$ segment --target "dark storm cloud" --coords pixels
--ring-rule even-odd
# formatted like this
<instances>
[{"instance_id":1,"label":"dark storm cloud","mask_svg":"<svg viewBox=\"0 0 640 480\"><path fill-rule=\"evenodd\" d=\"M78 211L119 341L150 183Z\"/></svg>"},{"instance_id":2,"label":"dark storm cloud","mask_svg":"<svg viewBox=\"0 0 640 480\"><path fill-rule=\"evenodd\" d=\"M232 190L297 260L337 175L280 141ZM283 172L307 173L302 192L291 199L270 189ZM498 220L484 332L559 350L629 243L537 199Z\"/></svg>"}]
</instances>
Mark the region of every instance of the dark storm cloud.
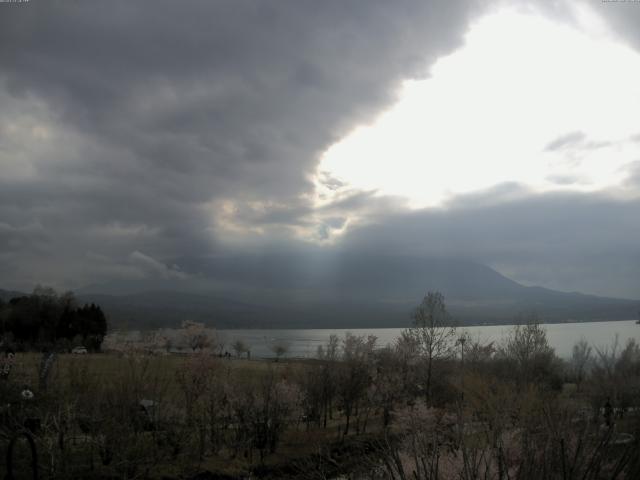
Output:
<instances>
[{"instance_id":1,"label":"dark storm cloud","mask_svg":"<svg viewBox=\"0 0 640 480\"><path fill-rule=\"evenodd\" d=\"M299 289L318 297L355 296L362 291L371 292L373 280L384 278L385 295L405 295L421 285L411 280L416 276L416 265L429 265L433 259L452 260L468 260L489 265L510 277L529 285L539 285L566 291L579 291L617 297L636 298L640 296L640 201L636 189L631 197L601 193L555 193L537 194L516 184L504 184L486 191L457 197L443 207L413 211L393 207L395 200L369 195L341 210L331 211L342 215L324 218L324 229L318 232L318 239L335 239L335 244L316 246L288 240L262 244L260 248L238 249L228 255L208 258L186 257L181 262L208 278L215 278L231 288L251 289L251 297L268 292L268 298L285 291L291 296ZM342 229L341 221L362 213L365 205L370 209L366 211L366 222L352 224L341 237L332 229ZM285 226L304 221L304 214L281 220ZM248 217L247 224L264 224L261 217ZM333 286L334 290L325 293L326 286Z\"/></svg>"},{"instance_id":2,"label":"dark storm cloud","mask_svg":"<svg viewBox=\"0 0 640 480\"><path fill-rule=\"evenodd\" d=\"M313 204L311 176L324 149L356 126L369 121L392 102L400 80L425 75L434 59L455 49L478 8L465 1L251 1L86 0L81 2L32 0L24 4L0 4L0 287L28 288L37 282L72 287L114 279L121 283L153 278L195 289L222 284L238 289L243 287L296 289L299 280L334 269L343 296L367 274L357 267L364 257L369 269L384 255L467 257L495 266L519 280L548 286L638 297L639 202L596 195L537 195L511 184L455 199L443 208L410 213L402 199L378 197L375 192L350 191L319 208ZM632 17L640 12L635 6L624 13L606 13L624 35L640 44ZM598 147L576 131L551 142L549 149ZM345 184L325 174L319 180L330 192L344 189ZM566 8L554 6L547 14L569 18ZM638 170L629 174L628 188L638 189ZM320 246L296 240L301 230ZM224 235L239 244L232 248L221 240ZM564 177L558 183L580 180Z\"/></svg>"},{"instance_id":3,"label":"dark storm cloud","mask_svg":"<svg viewBox=\"0 0 640 480\"><path fill-rule=\"evenodd\" d=\"M5 107L0 112L0 160L8 173L0 179L0 222L18 230L37 221L52 239L59 259L23 260L25 271L35 271L43 260L43 281L57 282L55 264L69 276L91 277L86 251L104 255L117 263L136 251L169 261L186 251L209 252L217 248L215 227L221 200L287 205L285 212L270 213L264 222L285 222L310 206L299 196L312 192L310 178L321 152L336 139L392 101L400 79L425 74L434 58L453 49L460 42L473 9L464 1L249 2L241 1L115 1L49 2L34 0L25 4L0 4L0 99Z\"/></svg>"},{"instance_id":4,"label":"dark storm cloud","mask_svg":"<svg viewBox=\"0 0 640 480\"><path fill-rule=\"evenodd\" d=\"M40 224L33 224L17 227L4 223L0 222L0 251L6 255L12 252L28 250L32 249L39 250L47 250L47 246L50 240L46 232Z\"/></svg>"},{"instance_id":5,"label":"dark storm cloud","mask_svg":"<svg viewBox=\"0 0 640 480\"><path fill-rule=\"evenodd\" d=\"M207 200L215 189L217 195L235 193L238 186L247 187L249 197L295 195L307 189L306 175L315 163L314 153L358 120L363 120L392 98L393 83L427 66L426 59L453 46L465 25L465 10L454 2L410 3L390 6L385 2L344 3L290 2L257 5L253 2L89 2L33 2L28 7L9 11L2 26L2 61L9 90L18 96L30 93L45 99L61 120L90 135L89 140L124 149L108 163L84 158L78 167L111 175L121 162L136 162L151 169L123 169L135 181L153 177L152 187L191 201ZM193 186L198 174L207 175L207 184ZM171 189L182 172L191 188L181 182ZM162 182L163 175L172 176L171 182ZM132 154L133 158L121 159L122 153Z\"/></svg>"},{"instance_id":6,"label":"dark storm cloud","mask_svg":"<svg viewBox=\"0 0 640 480\"><path fill-rule=\"evenodd\" d=\"M479 201L478 194L457 199L449 208L425 210L382 218L377 223L350 231L343 244L343 249L376 252L381 255L397 252L418 257L464 257L491 265L506 275L529 284L538 284L563 290L575 290L638 299L640 291L640 203L637 196L631 199L623 200L602 194L531 194L525 190L519 200L514 194L509 202ZM515 194L512 185L504 189ZM494 198L489 191L486 198Z\"/></svg>"}]
</instances>

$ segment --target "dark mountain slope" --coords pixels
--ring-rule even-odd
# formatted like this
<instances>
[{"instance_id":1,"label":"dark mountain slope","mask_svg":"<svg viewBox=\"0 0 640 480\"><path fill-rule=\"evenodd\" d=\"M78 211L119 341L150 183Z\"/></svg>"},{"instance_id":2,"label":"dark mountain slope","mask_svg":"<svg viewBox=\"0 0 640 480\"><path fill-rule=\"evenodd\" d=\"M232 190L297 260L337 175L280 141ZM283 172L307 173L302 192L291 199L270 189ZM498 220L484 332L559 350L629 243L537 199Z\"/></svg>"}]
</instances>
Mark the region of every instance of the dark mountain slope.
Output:
<instances>
[{"instance_id":1,"label":"dark mountain slope","mask_svg":"<svg viewBox=\"0 0 640 480\"><path fill-rule=\"evenodd\" d=\"M527 287L511 280L487 266L464 260L428 259L399 256L377 257L364 255L344 261L335 258L310 266L298 258L282 256L242 262L238 259L224 259L201 264L207 276L221 285L226 280L230 286L216 289L212 294L185 281L139 282L125 287L134 293L123 295L103 295L94 293L100 286L80 292L80 301L94 301L102 305L115 323L126 323L130 326L174 325L185 319L204 321L222 328L295 328L405 326L409 324L411 311L427 291L436 290L443 292L450 310L460 323L511 323L520 314L535 311L544 322L633 319L640 302L556 291L538 287ZM123 291L121 285L102 285L105 291ZM232 285L243 285L241 290Z\"/></svg>"}]
</instances>

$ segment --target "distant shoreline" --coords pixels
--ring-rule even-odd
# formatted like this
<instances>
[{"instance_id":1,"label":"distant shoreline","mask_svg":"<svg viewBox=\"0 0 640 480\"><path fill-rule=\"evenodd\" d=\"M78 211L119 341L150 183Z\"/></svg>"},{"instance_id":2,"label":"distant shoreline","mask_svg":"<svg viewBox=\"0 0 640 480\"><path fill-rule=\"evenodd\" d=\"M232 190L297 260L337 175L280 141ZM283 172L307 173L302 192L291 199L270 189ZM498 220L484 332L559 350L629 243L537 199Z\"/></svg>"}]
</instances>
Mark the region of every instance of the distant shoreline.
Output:
<instances>
[{"instance_id":1,"label":"distant shoreline","mask_svg":"<svg viewBox=\"0 0 640 480\"><path fill-rule=\"evenodd\" d=\"M209 323L205 321L204 324L208 327L213 328L221 332L228 331L266 331L271 330L275 331L284 330L347 330L351 329L355 330L382 329L403 329L412 327L411 322L404 325L377 325L365 326L361 325L321 326L316 327L312 326L256 326L240 327L236 328L230 327L218 327L213 323ZM542 321L538 322L542 325L579 324L586 323L636 322L636 319L612 319L608 320L600 319L591 319L593 320ZM170 330L179 328L179 325L154 326L141 326L138 328L123 328L117 325L109 334L130 331L148 332L168 329ZM508 327L518 325L523 323L504 322L485 322L477 323L454 324L455 328L478 327Z\"/></svg>"}]
</instances>

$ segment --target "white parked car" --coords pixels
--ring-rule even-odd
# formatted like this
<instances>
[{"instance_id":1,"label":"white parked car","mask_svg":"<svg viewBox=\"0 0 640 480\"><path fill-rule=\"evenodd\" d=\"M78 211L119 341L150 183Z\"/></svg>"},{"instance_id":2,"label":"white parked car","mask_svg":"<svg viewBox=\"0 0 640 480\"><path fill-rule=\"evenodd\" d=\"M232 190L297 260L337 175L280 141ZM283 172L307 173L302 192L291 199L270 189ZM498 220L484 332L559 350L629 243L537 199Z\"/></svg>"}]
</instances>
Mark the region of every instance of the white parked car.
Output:
<instances>
[{"instance_id":1,"label":"white parked car","mask_svg":"<svg viewBox=\"0 0 640 480\"><path fill-rule=\"evenodd\" d=\"M88 353L86 348L83 346L76 346L78 347L74 347L71 351L72 354L78 354L83 355Z\"/></svg>"}]
</instances>

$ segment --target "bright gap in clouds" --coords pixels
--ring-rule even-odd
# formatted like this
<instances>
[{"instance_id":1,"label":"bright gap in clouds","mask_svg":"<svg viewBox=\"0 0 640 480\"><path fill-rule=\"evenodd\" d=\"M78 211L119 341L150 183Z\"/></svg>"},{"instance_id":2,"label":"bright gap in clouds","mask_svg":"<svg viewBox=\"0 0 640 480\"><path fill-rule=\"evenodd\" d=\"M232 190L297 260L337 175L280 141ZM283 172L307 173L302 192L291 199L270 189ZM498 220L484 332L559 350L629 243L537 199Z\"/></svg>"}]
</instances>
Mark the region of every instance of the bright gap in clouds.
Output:
<instances>
[{"instance_id":1,"label":"bright gap in clouds","mask_svg":"<svg viewBox=\"0 0 640 480\"><path fill-rule=\"evenodd\" d=\"M437 206L456 195L485 189L504 182L518 182L535 191L565 190L594 191L620 184L627 177L626 166L640 157L640 56L628 47L613 40L593 16L582 15L591 21L577 28L555 23L543 17L507 10L484 17L472 26L461 49L439 60L432 68L430 79L404 82L397 104L370 125L358 128L326 151L318 168L318 179L323 178L323 172L344 182L345 186L337 190L326 188L318 180L320 204L348 188L375 190L380 194L405 196L413 207Z\"/></svg>"}]
</instances>

